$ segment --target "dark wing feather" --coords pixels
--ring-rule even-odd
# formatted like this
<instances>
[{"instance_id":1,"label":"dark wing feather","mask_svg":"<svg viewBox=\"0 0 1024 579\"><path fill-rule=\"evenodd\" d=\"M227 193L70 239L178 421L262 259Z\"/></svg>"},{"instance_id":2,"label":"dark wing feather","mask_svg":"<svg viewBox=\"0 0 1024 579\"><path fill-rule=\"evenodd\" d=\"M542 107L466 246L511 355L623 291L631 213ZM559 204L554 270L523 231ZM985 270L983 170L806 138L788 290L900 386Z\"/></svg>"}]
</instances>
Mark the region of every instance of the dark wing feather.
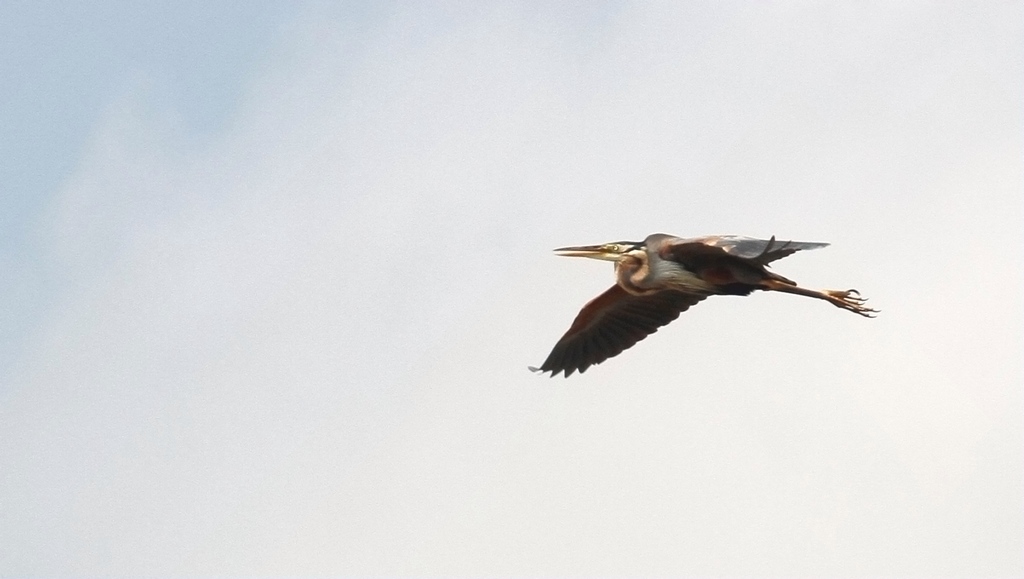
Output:
<instances>
[{"instance_id":1,"label":"dark wing feather","mask_svg":"<svg viewBox=\"0 0 1024 579\"><path fill-rule=\"evenodd\" d=\"M571 327L555 346L541 367L530 369L542 372L551 372L552 377L561 372L567 377L576 371L583 372L592 365L600 363L619 354L678 317L680 313L704 299L705 295L669 290L643 296L633 296L619 286L615 285L585 305L575 319Z\"/></svg>"},{"instance_id":2,"label":"dark wing feather","mask_svg":"<svg viewBox=\"0 0 1024 579\"><path fill-rule=\"evenodd\" d=\"M826 247L829 243L817 242L777 241L774 236L768 240L739 236L711 236L676 240L672 242L670 252L675 255L686 254L702 254L709 255L722 253L754 262L760 265L765 265L793 254L798 251L815 249Z\"/></svg>"}]
</instances>

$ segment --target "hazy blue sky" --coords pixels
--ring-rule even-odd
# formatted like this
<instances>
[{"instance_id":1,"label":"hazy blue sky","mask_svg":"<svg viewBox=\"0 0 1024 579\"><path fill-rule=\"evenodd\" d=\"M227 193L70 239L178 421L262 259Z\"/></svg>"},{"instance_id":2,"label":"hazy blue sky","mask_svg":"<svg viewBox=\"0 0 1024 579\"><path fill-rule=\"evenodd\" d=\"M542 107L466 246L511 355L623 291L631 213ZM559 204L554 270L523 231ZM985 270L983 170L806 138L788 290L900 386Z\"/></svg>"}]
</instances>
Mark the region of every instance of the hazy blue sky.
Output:
<instances>
[{"instance_id":1,"label":"hazy blue sky","mask_svg":"<svg viewBox=\"0 0 1024 579\"><path fill-rule=\"evenodd\" d=\"M0 23L0 576L719 576L1019 576L1024 571L1024 3L706 2L553 4L251 3L2 2ZM531 374L584 303L613 283L609 265L554 257L551 247L644 237L657 231L681 235L738 234L834 243L777 263L777 271L811 287L861 290L883 314L870 321L818 302L782 294L709 299L627 353L566 381Z\"/></svg>"}]
</instances>

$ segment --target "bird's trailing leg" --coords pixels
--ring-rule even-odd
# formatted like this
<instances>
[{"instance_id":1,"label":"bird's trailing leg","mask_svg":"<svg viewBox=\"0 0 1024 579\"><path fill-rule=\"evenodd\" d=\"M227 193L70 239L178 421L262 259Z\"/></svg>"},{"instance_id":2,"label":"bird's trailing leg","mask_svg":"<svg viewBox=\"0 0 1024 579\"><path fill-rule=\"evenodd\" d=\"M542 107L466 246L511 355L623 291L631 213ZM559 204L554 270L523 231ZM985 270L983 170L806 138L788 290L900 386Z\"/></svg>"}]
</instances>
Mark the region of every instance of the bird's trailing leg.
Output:
<instances>
[{"instance_id":1,"label":"bird's trailing leg","mask_svg":"<svg viewBox=\"0 0 1024 579\"><path fill-rule=\"evenodd\" d=\"M841 308L869 318L874 317L879 311L865 306L866 298L862 298L857 290L813 290L785 283L778 280L765 280L764 285L766 290L788 293L821 299Z\"/></svg>"}]
</instances>

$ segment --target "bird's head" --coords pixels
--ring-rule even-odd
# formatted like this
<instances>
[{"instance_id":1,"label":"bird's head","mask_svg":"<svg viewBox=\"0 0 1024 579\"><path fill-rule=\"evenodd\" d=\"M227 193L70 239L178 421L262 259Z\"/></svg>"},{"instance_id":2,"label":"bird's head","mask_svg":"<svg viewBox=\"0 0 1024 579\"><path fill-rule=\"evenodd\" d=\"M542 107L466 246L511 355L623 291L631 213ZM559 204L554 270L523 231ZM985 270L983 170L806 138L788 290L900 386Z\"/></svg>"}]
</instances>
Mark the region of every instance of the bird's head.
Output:
<instances>
[{"instance_id":1,"label":"bird's head","mask_svg":"<svg viewBox=\"0 0 1024 579\"><path fill-rule=\"evenodd\" d=\"M559 256L576 257L582 257L607 261L619 262L630 256L638 257L645 252L645 242L620 241L603 244L587 246L579 246L559 248L554 250Z\"/></svg>"}]
</instances>

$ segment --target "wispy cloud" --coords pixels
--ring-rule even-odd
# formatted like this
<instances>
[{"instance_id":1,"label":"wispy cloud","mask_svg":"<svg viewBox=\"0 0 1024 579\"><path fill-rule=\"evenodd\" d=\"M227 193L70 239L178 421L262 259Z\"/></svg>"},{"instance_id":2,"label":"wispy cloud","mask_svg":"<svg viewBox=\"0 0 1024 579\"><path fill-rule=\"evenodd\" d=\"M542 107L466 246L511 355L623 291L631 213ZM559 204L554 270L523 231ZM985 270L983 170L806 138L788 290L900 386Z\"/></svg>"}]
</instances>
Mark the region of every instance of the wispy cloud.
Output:
<instances>
[{"instance_id":1,"label":"wispy cloud","mask_svg":"<svg viewBox=\"0 0 1024 579\"><path fill-rule=\"evenodd\" d=\"M315 11L289 25L220 137L196 143L141 85L113 104L46 220L53 270L65 289L3 392L0 431L3 567L17 574L433 574L572 575L1005 573L1020 569L1020 416L1020 275L1020 182L1020 112L1019 27L1006 27L1017 7L957 14L935 8L724 6L577 12L489 8L467 13L408 7L348 18L346 12ZM551 246L635 237L659 230L680 234L745 233L837 242L827 251L785 261L779 270L812 286L859 286L884 312L872 322L783 295L711 300L625 355L570 381L548 381L529 374L583 303L611 283L609 270L548 257Z\"/></svg>"}]
</instances>

